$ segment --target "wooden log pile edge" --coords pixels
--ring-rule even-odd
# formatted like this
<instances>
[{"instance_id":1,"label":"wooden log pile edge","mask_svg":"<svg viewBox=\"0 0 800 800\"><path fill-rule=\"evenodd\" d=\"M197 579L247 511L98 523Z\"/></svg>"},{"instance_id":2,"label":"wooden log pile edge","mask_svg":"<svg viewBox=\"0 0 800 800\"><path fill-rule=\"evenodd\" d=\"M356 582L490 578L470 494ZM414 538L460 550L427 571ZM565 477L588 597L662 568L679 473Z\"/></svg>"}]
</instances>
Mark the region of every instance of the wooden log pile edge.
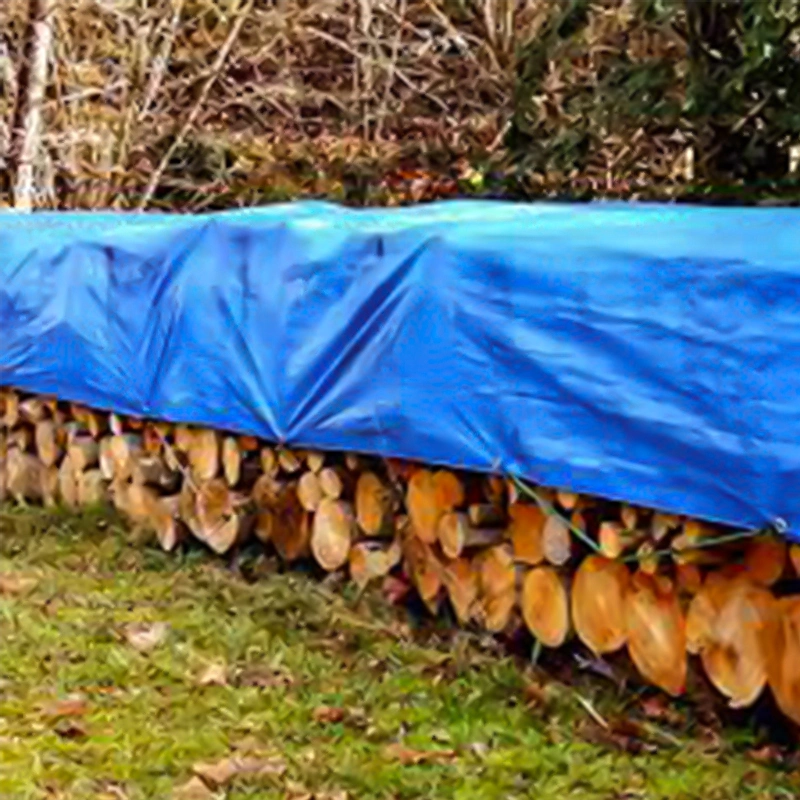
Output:
<instances>
[{"instance_id":1,"label":"wooden log pile edge","mask_svg":"<svg viewBox=\"0 0 800 800\"><path fill-rule=\"evenodd\" d=\"M800 571L800 547L771 532L737 534L709 522L523 482L500 475L479 475L390 459L278 447L249 436L123 416L0 388L0 501L73 508L110 504L167 552L193 537L218 555L256 539L288 563L311 558L327 572L345 571L359 588L401 573L433 615L447 603L460 624L499 633L524 625L542 648L560 648L575 638L599 658L625 649L644 680L674 697L684 693L690 665L697 664L732 708L750 707L767 690L787 718L800 725L800 594L793 594Z\"/></svg>"}]
</instances>

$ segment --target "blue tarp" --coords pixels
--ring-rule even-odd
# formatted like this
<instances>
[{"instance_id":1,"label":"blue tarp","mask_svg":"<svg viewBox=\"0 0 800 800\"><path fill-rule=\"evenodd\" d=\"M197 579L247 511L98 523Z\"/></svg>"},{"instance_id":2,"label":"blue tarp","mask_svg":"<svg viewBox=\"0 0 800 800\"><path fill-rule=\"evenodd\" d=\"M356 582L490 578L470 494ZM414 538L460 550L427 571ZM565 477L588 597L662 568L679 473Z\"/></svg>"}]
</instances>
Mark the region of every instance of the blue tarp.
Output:
<instances>
[{"instance_id":1,"label":"blue tarp","mask_svg":"<svg viewBox=\"0 0 800 800\"><path fill-rule=\"evenodd\" d=\"M564 205L458 201L400 210L349 210L328 204L305 203L201 216L50 213L0 215L0 383L124 413L207 425L307 447L367 452L482 470L502 470L549 484L748 527L785 519L795 535L800 527L800 211L627 204Z\"/></svg>"}]
</instances>

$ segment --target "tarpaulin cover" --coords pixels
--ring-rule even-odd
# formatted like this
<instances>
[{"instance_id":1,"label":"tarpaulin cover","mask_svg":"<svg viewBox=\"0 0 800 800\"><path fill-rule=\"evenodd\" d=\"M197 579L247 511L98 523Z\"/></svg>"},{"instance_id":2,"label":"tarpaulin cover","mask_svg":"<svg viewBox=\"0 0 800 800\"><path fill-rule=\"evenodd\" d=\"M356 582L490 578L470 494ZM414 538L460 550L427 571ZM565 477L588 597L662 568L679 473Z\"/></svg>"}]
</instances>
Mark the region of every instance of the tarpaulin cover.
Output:
<instances>
[{"instance_id":1,"label":"tarpaulin cover","mask_svg":"<svg viewBox=\"0 0 800 800\"><path fill-rule=\"evenodd\" d=\"M197 423L306 447L366 452L476 469L514 473L543 483L749 527L784 518L795 535L800 520L800 211L622 204L570 205L458 201L399 210L349 210L328 204L304 203L202 216L48 213L0 216L0 383L122 413Z\"/></svg>"}]
</instances>

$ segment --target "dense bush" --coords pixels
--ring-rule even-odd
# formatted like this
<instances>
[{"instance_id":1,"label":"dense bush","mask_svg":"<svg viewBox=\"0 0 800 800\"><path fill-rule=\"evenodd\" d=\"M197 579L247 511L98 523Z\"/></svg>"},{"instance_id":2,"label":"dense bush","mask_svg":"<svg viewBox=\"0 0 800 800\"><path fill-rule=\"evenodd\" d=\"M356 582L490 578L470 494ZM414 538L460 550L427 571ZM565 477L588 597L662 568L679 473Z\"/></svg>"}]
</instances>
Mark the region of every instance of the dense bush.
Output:
<instances>
[{"instance_id":1,"label":"dense bush","mask_svg":"<svg viewBox=\"0 0 800 800\"><path fill-rule=\"evenodd\" d=\"M56 11L54 65L50 75L38 175L43 205L136 207L143 205L198 209L235 206L308 195L361 204L406 202L465 193L534 196L712 197L719 200L792 199L797 185L790 171L790 151L800 138L800 5L794 0L292 0L61 0ZM12 122L25 90L22 63L29 0L8 0L0 8L0 161L9 161Z\"/></svg>"}]
</instances>

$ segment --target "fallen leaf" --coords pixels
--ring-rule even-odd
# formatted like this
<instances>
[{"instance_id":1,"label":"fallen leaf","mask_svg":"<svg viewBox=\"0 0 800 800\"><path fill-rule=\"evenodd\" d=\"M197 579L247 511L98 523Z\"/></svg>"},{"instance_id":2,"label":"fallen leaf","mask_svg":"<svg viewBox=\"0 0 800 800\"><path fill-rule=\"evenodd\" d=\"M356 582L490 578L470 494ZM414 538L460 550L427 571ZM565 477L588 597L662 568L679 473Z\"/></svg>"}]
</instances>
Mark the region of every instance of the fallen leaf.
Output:
<instances>
[{"instance_id":1,"label":"fallen leaf","mask_svg":"<svg viewBox=\"0 0 800 800\"><path fill-rule=\"evenodd\" d=\"M337 707L325 706L320 706L313 711L313 720L321 724L335 724L343 721L347 715L345 709Z\"/></svg>"},{"instance_id":2,"label":"fallen leaf","mask_svg":"<svg viewBox=\"0 0 800 800\"><path fill-rule=\"evenodd\" d=\"M198 678L197 683L201 686L228 686L227 675L227 667L224 663L216 662L207 667Z\"/></svg>"},{"instance_id":3,"label":"fallen leaf","mask_svg":"<svg viewBox=\"0 0 800 800\"><path fill-rule=\"evenodd\" d=\"M58 721L54 728L56 734L63 738L72 739L79 739L87 737L87 731L84 725L77 720L64 718Z\"/></svg>"},{"instance_id":4,"label":"fallen leaf","mask_svg":"<svg viewBox=\"0 0 800 800\"><path fill-rule=\"evenodd\" d=\"M213 800L216 796L214 792L198 777L193 777L186 783L176 788L173 792L173 800Z\"/></svg>"},{"instance_id":5,"label":"fallen leaf","mask_svg":"<svg viewBox=\"0 0 800 800\"><path fill-rule=\"evenodd\" d=\"M386 756L392 760L398 761L406 766L423 764L424 763L448 763L454 760L456 756L456 751L451 749L447 750L423 751L411 749L399 744L392 744L387 747L384 752Z\"/></svg>"},{"instance_id":6,"label":"fallen leaf","mask_svg":"<svg viewBox=\"0 0 800 800\"><path fill-rule=\"evenodd\" d=\"M35 578L11 573L0 574L0 594L11 595L17 595L27 593L33 590L36 586L38 582Z\"/></svg>"},{"instance_id":7,"label":"fallen leaf","mask_svg":"<svg viewBox=\"0 0 800 800\"><path fill-rule=\"evenodd\" d=\"M85 715L88 710L88 706L85 700L81 698L69 698L64 700L58 701L44 708L42 713L48 718L55 719L70 717L80 717Z\"/></svg>"},{"instance_id":8,"label":"fallen leaf","mask_svg":"<svg viewBox=\"0 0 800 800\"><path fill-rule=\"evenodd\" d=\"M280 670L255 666L246 668L240 672L237 678L237 685L254 687L266 689L279 688L289 688L295 684L295 680L291 676Z\"/></svg>"},{"instance_id":9,"label":"fallen leaf","mask_svg":"<svg viewBox=\"0 0 800 800\"><path fill-rule=\"evenodd\" d=\"M125 637L129 644L141 653L146 653L152 651L165 640L169 631L169 624L162 622L151 623L153 624L130 625L125 630Z\"/></svg>"},{"instance_id":10,"label":"fallen leaf","mask_svg":"<svg viewBox=\"0 0 800 800\"><path fill-rule=\"evenodd\" d=\"M277 776L284 774L287 768L284 760L278 757L267 758L249 757L244 756L227 758L213 763L201 763L194 766L192 772L209 786L215 789L224 787L237 777L246 776L256 776L260 777Z\"/></svg>"}]
</instances>

